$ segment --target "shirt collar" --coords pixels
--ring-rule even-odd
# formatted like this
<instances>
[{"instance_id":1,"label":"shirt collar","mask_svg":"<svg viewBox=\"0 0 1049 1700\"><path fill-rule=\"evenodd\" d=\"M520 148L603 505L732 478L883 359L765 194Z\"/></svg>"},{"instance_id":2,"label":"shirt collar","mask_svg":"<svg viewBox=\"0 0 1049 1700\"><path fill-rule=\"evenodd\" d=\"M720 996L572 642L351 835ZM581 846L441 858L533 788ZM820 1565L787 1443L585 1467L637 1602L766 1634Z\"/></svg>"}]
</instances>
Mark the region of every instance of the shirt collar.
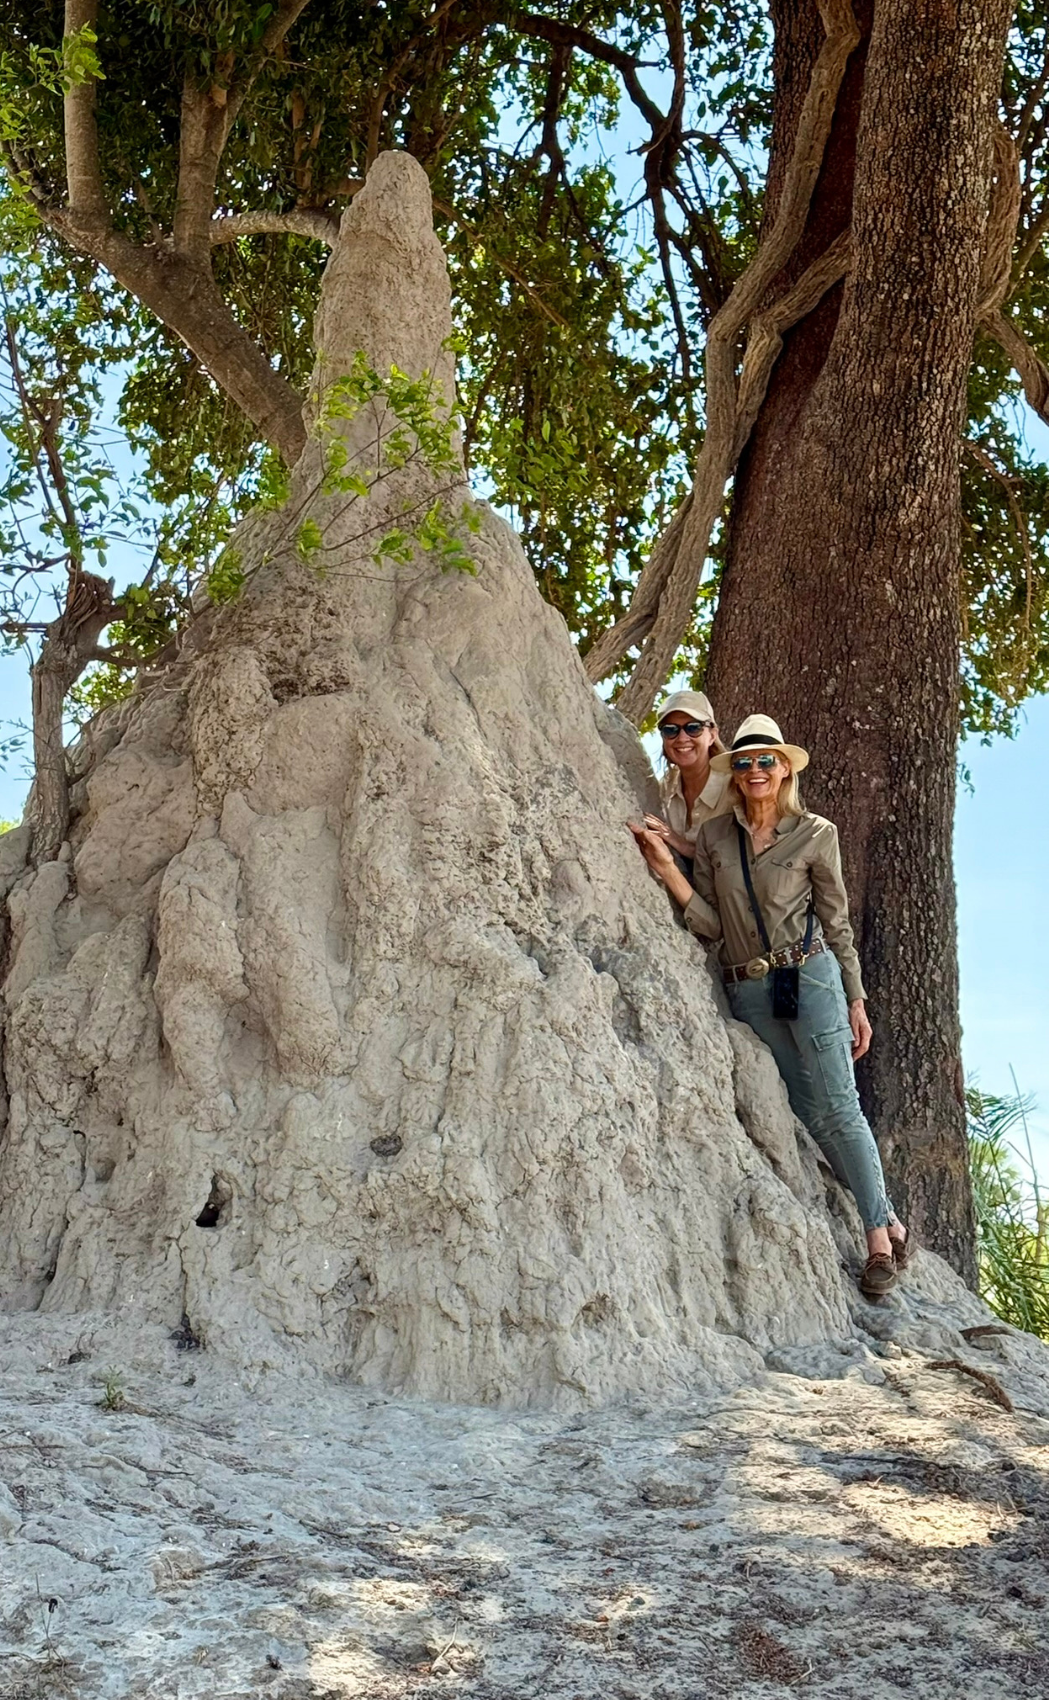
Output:
<instances>
[{"instance_id":1,"label":"shirt collar","mask_svg":"<svg viewBox=\"0 0 1049 1700\"><path fill-rule=\"evenodd\" d=\"M727 782L727 778L712 771L708 774L708 779L697 800L712 808L720 799ZM670 764L663 783L665 796L683 795L681 769L674 764Z\"/></svg>"},{"instance_id":2,"label":"shirt collar","mask_svg":"<svg viewBox=\"0 0 1049 1700\"><path fill-rule=\"evenodd\" d=\"M780 818L774 830L776 837L785 835L794 830L800 816L788 815ZM750 834L752 831L746 816L745 806L741 802L734 805L733 812L736 818Z\"/></svg>"}]
</instances>

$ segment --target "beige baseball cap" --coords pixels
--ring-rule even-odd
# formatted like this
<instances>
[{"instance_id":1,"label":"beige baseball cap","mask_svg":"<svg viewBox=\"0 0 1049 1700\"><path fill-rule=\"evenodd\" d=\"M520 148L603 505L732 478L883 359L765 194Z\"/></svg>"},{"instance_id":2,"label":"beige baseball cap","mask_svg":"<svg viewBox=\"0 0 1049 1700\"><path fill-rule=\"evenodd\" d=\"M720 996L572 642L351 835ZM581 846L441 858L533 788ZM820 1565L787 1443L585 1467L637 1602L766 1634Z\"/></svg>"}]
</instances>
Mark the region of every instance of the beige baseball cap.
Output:
<instances>
[{"instance_id":1,"label":"beige baseball cap","mask_svg":"<svg viewBox=\"0 0 1049 1700\"><path fill-rule=\"evenodd\" d=\"M697 720L708 721L716 725L716 719L709 701L705 694L689 690L674 692L660 707L655 714L658 725L669 715L675 712L683 712Z\"/></svg>"},{"instance_id":2,"label":"beige baseball cap","mask_svg":"<svg viewBox=\"0 0 1049 1700\"><path fill-rule=\"evenodd\" d=\"M739 727L732 744L728 750L711 758L710 764L711 772L730 773L733 756L751 749L776 750L787 759L795 773L802 771L809 763L809 753L801 747L784 742L780 729L774 720L764 714L754 714L747 717Z\"/></svg>"}]
</instances>

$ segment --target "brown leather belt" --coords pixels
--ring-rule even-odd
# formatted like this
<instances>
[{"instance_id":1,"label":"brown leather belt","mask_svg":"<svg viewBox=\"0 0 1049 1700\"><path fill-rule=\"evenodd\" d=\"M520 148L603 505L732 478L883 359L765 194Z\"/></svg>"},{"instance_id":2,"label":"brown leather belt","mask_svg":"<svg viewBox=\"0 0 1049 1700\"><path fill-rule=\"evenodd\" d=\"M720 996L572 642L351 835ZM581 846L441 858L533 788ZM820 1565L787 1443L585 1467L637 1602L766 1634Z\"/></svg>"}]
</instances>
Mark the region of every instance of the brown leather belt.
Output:
<instances>
[{"instance_id":1,"label":"brown leather belt","mask_svg":"<svg viewBox=\"0 0 1049 1700\"><path fill-rule=\"evenodd\" d=\"M724 983L729 985L763 978L770 968L803 963L807 958L824 952L826 947L821 937L812 940L809 950L805 952L800 941L762 957L755 958L749 963L722 969ZM762 963L763 969L756 973L757 965Z\"/></svg>"}]
</instances>

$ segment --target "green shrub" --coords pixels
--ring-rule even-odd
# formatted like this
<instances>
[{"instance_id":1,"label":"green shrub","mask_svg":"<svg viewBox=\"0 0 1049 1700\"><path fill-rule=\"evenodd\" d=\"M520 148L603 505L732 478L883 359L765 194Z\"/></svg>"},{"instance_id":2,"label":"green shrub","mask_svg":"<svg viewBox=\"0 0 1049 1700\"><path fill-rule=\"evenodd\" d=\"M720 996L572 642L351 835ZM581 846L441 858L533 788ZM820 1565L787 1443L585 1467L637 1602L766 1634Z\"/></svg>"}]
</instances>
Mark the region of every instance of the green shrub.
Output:
<instances>
[{"instance_id":1,"label":"green shrub","mask_svg":"<svg viewBox=\"0 0 1049 1700\"><path fill-rule=\"evenodd\" d=\"M1049 1340L1049 1200L1040 1189L1026 1120L1032 1101L1025 1096L997 1097L970 1087L966 1093L970 1163L977 1222L980 1292L987 1305L1005 1322ZM1024 1148L1020 1149L1008 1138L1021 1128Z\"/></svg>"}]
</instances>

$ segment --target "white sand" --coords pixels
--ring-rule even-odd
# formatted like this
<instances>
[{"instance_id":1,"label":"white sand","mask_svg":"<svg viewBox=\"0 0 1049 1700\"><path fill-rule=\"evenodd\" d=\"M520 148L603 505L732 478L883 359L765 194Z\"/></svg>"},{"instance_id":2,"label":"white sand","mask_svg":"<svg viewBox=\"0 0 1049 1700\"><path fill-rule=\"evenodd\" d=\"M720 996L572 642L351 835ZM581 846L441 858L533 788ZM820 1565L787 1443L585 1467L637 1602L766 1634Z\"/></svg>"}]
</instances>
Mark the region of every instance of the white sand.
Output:
<instances>
[{"instance_id":1,"label":"white sand","mask_svg":"<svg viewBox=\"0 0 1049 1700\"><path fill-rule=\"evenodd\" d=\"M207 1697L211 1700L389 1700L409 1694L532 1697L536 1700L702 1700L799 1692L826 1700L1034 1696L1049 1693L1049 1422L1032 1410L1001 1411L979 1384L892 1344L837 1365L841 1380L770 1374L753 1385L685 1407L650 1409L637 1402L578 1417L426 1405L324 1380L268 1378L249 1388L207 1352L175 1350L159 1333L43 1316L5 1323L0 1429L0 1696L5 1700ZM1024 1400L1027 1343L1015 1335L965 1353ZM106 1371L119 1373L126 1409L102 1409Z\"/></svg>"}]
</instances>

